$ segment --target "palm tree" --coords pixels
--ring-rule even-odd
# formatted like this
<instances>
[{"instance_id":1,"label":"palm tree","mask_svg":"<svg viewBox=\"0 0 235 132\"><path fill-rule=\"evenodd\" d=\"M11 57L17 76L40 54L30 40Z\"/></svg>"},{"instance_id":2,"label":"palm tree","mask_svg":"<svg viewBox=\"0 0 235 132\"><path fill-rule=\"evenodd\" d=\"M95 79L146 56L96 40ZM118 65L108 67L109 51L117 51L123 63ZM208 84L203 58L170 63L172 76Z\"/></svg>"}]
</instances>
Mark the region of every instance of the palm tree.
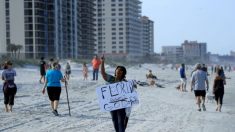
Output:
<instances>
[{"instance_id":1,"label":"palm tree","mask_svg":"<svg viewBox=\"0 0 235 132\"><path fill-rule=\"evenodd\" d=\"M11 54L12 57L14 49L14 44L10 43L7 45L7 52L8 50Z\"/></svg>"},{"instance_id":2,"label":"palm tree","mask_svg":"<svg viewBox=\"0 0 235 132\"><path fill-rule=\"evenodd\" d=\"M19 60L20 52L22 50L23 46L21 45L16 45L16 49L18 52L18 58Z\"/></svg>"}]
</instances>

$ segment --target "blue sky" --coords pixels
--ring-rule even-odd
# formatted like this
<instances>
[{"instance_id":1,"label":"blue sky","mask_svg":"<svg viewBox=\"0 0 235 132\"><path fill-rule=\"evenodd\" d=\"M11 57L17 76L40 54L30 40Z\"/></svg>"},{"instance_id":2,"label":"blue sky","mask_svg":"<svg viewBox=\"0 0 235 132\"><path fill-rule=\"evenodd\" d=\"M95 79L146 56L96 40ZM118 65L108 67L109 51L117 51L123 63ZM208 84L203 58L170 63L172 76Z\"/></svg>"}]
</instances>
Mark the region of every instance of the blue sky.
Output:
<instances>
[{"instance_id":1,"label":"blue sky","mask_svg":"<svg viewBox=\"0 0 235 132\"><path fill-rule=\"evenodd\" d=\"M208 51L214 53L218 53L224 55L229 54L231 50L235 51L235 0L142 0L142 15L145 15L155 22L155 28L154 35L155 47L154 51L160 54L162 46L171 45L180 45L185 40L195 41L196 40L199 42L206 42Z\"/></svg>"}]
</instances>

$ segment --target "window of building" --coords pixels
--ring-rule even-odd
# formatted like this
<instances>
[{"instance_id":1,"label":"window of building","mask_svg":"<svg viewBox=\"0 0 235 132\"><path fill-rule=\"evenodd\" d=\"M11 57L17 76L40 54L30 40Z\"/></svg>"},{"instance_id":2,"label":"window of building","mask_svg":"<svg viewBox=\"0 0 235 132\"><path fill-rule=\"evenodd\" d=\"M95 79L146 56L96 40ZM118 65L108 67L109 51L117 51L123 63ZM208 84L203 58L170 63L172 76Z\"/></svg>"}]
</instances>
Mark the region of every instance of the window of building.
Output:
<instances>
[{"instance_id":1,"label":"window of building","mask_svg":"<svg viewBox=\"0 0 235 132\"><path fill-rule=\"evenodd\" d=\"M123 8L119 8L119 11L123 11Z\"/></svg>"},{"instance_id":2,"label":"window of building","mask_svg":"<svg viewBox=\"0 0 235 132\"><path fill-rule=\"evenodd\" d=\"M123 32L119 32L119 35L123 35Z\"/></svg>"}]
</instances>

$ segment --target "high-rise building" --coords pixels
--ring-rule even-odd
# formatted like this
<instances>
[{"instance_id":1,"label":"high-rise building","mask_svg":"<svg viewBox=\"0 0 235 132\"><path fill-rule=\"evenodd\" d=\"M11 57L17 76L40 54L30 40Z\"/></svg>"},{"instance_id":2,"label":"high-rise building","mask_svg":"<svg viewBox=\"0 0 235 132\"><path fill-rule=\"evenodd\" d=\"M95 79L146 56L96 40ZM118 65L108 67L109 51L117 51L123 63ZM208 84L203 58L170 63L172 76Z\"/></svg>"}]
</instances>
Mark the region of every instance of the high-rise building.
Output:
<instances>
[{"instance_id":1,"label":"high-rise building","mask_svg":"<svg viewBox=\"0 0 235 132\"><path fill-rule=\"evenodd\" d=\"M91 58L94 56L95 52L95 16L95 0L79 0L80 2L79 6L80 10L79 13L81 22L80 26L81 30L80 34L81 38L81 43L79 43L79 49L78 47L79 57L82 58Z\"/></svg>"},{"instance_id":2,"label":"high-rise building","mask_svg":"<svg viewBox=\"0 0 235 132\"><path fill-rule=\"evenodd\" d=\"M107 54L111 56L124 56L128 58L130 58L137 57L142 55L141 52L141 26L140 20L141 14L141 4L140 0L96 0L96 53L99 54Z\"/></svg>"},{"instance_id":3,"label":"high-rise building","mask_svg":"<svg viewBox=\"0 0 235 132\"><path fill-rule=\"evenodd\" d=\"M142 44L142 52L143 56L150 55L154 54L154 22L147 17L146 16L142 16L140 20L141 20L142 29L141 34L142 38L141 36L142 42L141 40Z\"/></svg>"},{"instance_id":4,"label":"high-rise building","mask_svg":"<svg viewBox=\"0 0 235 132\"><path fill-rule=\"evenodd\" d=\"M92 26L92 17L94 17L94 13L92 13L94 10L94 0L86 0L86 2L82 0L0 0L0 16L2 21L0 22L1 34L0 40L1 44L1 48L0 52L4 53L6 52L10 52L8 47L12 44L21 45L22 49L21 53L24 53L25 58L38 58L42 56L46 57L67 58L76 58L80 56L84 56L88 54L93 54L94 51L88 50L85 53L80 49L85 48L84 45L90 47L86 49L91 49L91 46L94 50L94 39L89 39L95 35L91 33L94 32L94 23ZM82 19L83 15L85 18L87 15L89 19ZM83 25L90 24L87 28ZM86 3L91 3L86 6L85 7Z\"/></svg>"}]
</instances>

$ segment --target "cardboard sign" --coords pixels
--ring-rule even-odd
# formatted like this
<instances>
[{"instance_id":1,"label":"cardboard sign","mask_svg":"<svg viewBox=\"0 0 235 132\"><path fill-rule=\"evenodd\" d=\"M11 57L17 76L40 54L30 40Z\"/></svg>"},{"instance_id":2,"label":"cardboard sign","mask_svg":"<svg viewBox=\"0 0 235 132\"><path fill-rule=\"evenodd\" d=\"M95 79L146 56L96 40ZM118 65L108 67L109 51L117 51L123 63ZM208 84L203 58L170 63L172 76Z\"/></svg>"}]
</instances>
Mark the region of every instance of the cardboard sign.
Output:
<instances>
[{"instance_id":1,"label":"cardboard sign","mask_svg":"<svg viewBox=\"0 0 235 132\"><path fill-rule=\"evenodd\" d=\"M96 90L98 96L100 107L102 111L111 111L124 108L130 107L135 104L138 104L139 102L138 98L137 93L134 87L135 83L133 80L131 80L126 82L124 81L115 83L103 86L98 87Z\"/></svg>"}]
</instances>

